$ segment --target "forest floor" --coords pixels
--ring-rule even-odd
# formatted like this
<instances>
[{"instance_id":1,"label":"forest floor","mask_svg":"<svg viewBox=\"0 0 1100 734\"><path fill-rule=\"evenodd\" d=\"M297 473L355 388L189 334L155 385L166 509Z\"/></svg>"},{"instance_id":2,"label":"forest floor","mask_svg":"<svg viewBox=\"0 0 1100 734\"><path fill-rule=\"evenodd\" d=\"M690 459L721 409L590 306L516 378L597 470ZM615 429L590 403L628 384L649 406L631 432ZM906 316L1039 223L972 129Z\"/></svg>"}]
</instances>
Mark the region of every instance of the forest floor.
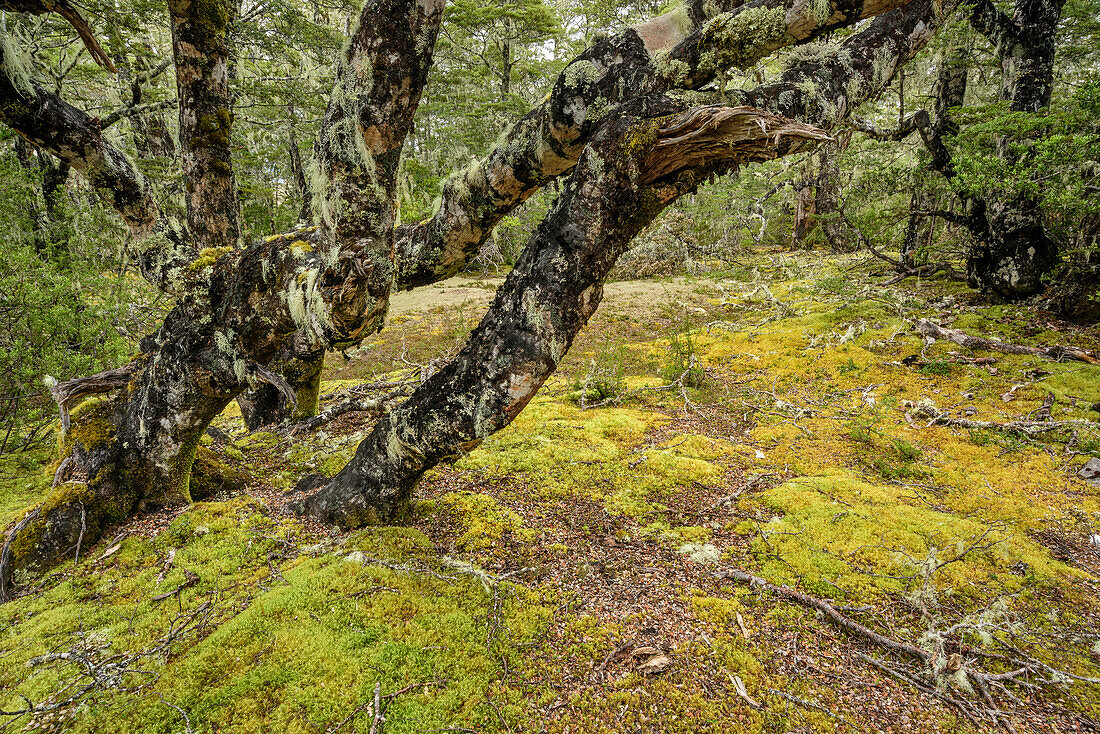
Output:
<instances>
[{"instance_id":1,"label":"forest floor","mask_svg":"<svg viewBox=\"0 0 1100 734\"><path fill-rule=\"evenodd\" d=\"M55 712L0 718L0 730L101 732L980 732L1097 732L1100 726L1100 489L1078 473L1100 450L1100 365L966 348L925 338L914 329L919 319L1006 343L1100 348L1100 330L1075 327L1021 306L989 306L955 283L911 280L886 288L862 260L806 254L758 255L722 275L607 284L603 304L548 384L511 426L422 481L410 525L340 533L287 514L286 494L304 473L337 473L371 426L369 414L350 412L312 432L247 432L233 409L221 416L207 445L234 477L211 500L136 518L0 609L0 710L53 701ZM466 277L394 298L388 328L351 353L329 355L323 409L378 382L418 378L462 345L500 280ZM12 520L49 482L45 449L2 466L0 522Z\"/></svg>"}]
</instances>

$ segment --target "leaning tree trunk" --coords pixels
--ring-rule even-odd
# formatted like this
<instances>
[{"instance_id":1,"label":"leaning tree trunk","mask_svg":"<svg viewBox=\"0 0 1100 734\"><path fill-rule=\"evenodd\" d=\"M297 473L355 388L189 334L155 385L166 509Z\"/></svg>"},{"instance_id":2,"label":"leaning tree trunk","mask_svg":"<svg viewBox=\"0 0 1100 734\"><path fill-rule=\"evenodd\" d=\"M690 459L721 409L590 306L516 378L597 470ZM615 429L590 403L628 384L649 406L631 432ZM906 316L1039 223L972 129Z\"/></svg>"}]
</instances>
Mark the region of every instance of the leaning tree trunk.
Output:
<instances>
[{"instance_id":1,"label":"leaning tree trunk","mask_svg":"<svg viewBox=\"0 0 1100 734\"><path fill-rule=\"evenodd\" d=\"M712 106L671 114L684 106L662 97L634 101L591 140L550 213L538 227L486 314L456 359L427 381L408 401L384 417L358 449L354 459L328 485L302 502L303 511L346 527L399 519L420 476L441 460L470 450L516 417L555 369L602 299L602 281L636 234L681 194L694 189L697 182L741 164L771 159L825 139L823 132L749 107Z\"/></svg>"},{"instance_id":2,"label":"leaning tree trunk","mask_svg":"<svg viewBox=\"0 0 1100 734\"><path fill-rule=\"evenodd\" d=\"M677 105L666 98L645 98L613 113L586 149L546 220L537 229L487 313L457 358L377 424L346 467L328 483L316 476L305 478L298 487L316 491L299 502L300 511L345 526L400 519L422 474L445 458L462 454L511 422L554 370L600 301L603 279L632 237L667 205L706 176L745 163L787 154L826 136L810 125L833 126L890 80L897 68L921 49L944 17L928 0L914 0L905 7L883 15L831 54L790 67L777 83L737 95L753 106L697 108L669 117Z\"/></svg>"},{"instance_id":3,"label":"leaning tree trunk","mask_svg":"<svg viewBox=\"0 0 1100 734\"><path fill-rule=\"evenodd\" d=\"M434 283L456 274L480 253L481 247L502 218L550 181L571 171L584 146L621 104L642 96L677 89L705 87L730 67L748 68L778 49L818 38L832 31L904 4L903 0L826 0L811 4L801 0L688 0L680 9L632 27L585 50L558 76L548 97L511 127L487 156L444 181L437 213L421 222L397 228L395 288L403 290ZM308 368L288 364L288 372L308 372ZM296 391L310 388L287 380ZM280 421L290 417L286 408L277 416Z\"/></svg>"}]
</instances>

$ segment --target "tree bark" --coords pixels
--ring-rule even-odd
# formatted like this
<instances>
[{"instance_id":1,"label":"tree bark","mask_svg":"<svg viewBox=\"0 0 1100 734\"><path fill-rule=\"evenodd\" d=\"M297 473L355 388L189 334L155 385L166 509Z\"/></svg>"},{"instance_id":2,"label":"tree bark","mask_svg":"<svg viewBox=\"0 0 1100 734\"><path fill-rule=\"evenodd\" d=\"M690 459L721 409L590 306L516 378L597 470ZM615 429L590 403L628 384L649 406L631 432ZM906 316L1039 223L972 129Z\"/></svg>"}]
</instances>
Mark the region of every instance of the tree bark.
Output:
<instances>
[{"instance_id":1,"label":"tree bark","mask_svg":"<svg viewBox=\"0 0 1100 734\"><path fill-rule=\"evenodd\" d=\"M588 145L550 213L540 225L497 294L487 314L456 359L417 390L409 400L382 418L348 466L320 491L305 499L300 508L316 517L348 527L401 518L411 493L422 474L441 460L470 450L516 417L555 369L602 299L602 281L636 234L669 204L711 174L722 173L735 166L787 154L825 138L822 132L751 108L715 106L674 113L685 105L662 97L638 99L606 125Z\"/></svg>"},{"instance_id":2,"label":"tree bark","mask_svg":"<svg viewBox=\"0 0 1100 734\"><path fill-rule=\"evenodd\" d=\"M237 247L241 239L238 198L230 148L233 117L230 87L230 30L240 13L240 0L168 0L179 103L179 135L190 235L199 248Z\"/></svg>"},{"instance_id":3,"label":"tree bark","mask_svg":"<svg viewBox=\"0 0 1100 734\"><path fill-rule=\"evenodd\" d=\"M968 256L967 274L970 284L1012 300L1031 295L1045 287L1044 281L1059 260L1058 244L1046 234L1040 201L1032 195L1021 195L1002 200L985 198L978 192L969 229L978 241ZM1002 97L1014 112L1038 113L1049 104L1053 83L1056 32L1064 0L1016 0L1011 18L997 9L990 0L980 0L971 11L971 24L992 43L1000 59L1002 68ZM1002 144L999 153L1010 165L1018 160L1006 144Z\"/></svg>"}]
</instances>

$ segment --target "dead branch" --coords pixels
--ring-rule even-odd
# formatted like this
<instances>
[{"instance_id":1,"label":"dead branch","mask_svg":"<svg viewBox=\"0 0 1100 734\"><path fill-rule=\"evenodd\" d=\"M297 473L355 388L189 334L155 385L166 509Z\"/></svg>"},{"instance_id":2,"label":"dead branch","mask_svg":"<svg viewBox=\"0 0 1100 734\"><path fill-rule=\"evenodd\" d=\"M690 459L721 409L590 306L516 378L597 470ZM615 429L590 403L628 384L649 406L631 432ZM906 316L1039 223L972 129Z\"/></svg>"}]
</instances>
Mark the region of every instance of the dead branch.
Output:
<instances>
[{"instance_id":1,"label":"dead branch","mask_svg":"<svg viewBox=\"0 0 1100 734\"><path fill-rule=\"evenodd\" d=\"M715 157L729 157L736 152L738 160L770 160L780 156L774 142L782 137L797 141L796 150L810 147L820 142L832 140L824 131L811 125L783 118L766 111L743 105L734 107L716 104L695 107L672 117L665 126L658 130L658 140L644 162L644 183L650 183L696 166Z\"/></svg>"},{"instance_id":2,"label":"dead branch","mask_svg":"<svg viewBox=\"0 0 1100 734\"><path fill-rule=\"evenodd\" d=\"M341 403L310 418L290 426L287 432L287 436L295 436L300 433L313 431L325 425L350 412L362 412L379 413L383 411L386 401L377 399L353 399Z\"/></svg>"},{"instance_id":3,"label":"dead branch","mask_svg":"<svg viewBox=\"0 0 1100 734\"><path fill-rule=\"evenodd\" d=\"M926 319L921 319L916 326L917 331L923 335L928 343L938 340L949 340L961 346L972 349L981 349L1000 352L1006 354L1030 354L1042 356L1055 361L1080 361L1095 365L1100 364L1100 355L1093 351L1076 347L1059 345L1046 347L1037 347L1013 344L972 336L956 329L947 329Z\"/></svg>"},{"instance_id":4,"label":"dead branch","mask_svg":"<svg viewBox=\"0 0 1100 734\"><path fill-rule=\"evenodd\" d=\"M927 426L937 425L974 430L991 430L1033 437L1041 434L1064 430L1071 430L1083 428L1100 430L1100 424L1085 420L1045 421L1013 421L1001 423L990 421L982 421L950 417L946 412L941 412L931 406L923 405L907 414L911 418L928 421Z\"/></svg>"},{"instance_id":5,"label":"dead branch","mask_svg":"<svg viewBox=\"0 0 1100 734\"><path fill-rule=\"evenodd\" d=\"M104 646L89 639L81 630L67 650L47 653L28 660L27 666L31 668L54 665L75 667L75 675L64 682L56 692L41 703L35 703L23 695L25 707L13 710L0 710L0 716L16 717L49 713L69 708L97 692L115 690L131 692L142 690L156 683L161 673L139 667L140 662L160 660L170 653L172 646L188 637L200 635L207 625L214 606L212 600L207 600L194 610L180 613L169 624L167 633L145 649L130 653L112 653L110 646ZM188 716L179 707L163 702L181 713L190 731ZM135 676L143 677L136 684L132 684Z\"/></svg>"},{"instance_id":6,"label":"dead branch","mask_svg":"<svg viewBox=\"0 0 1100 734\"><path fill-rule=\"evenodd\" d=\"M68 430L70 425L69 416L69 408L78 400L90 395L106 393L123 387L128 383L133 373L137 369L138 363L132 362L120 367L93 375L60 382L48 378L47 386L60 411L63 430Z\"/></svg>"},{"instance_id":7,"label":"dead branch","mask_svg":"<svg viewBox=\"0 0 1100 734\"><path fill-rule=\"evenodd\" d=\"M883 282L883 285L892 285L910 277L930 277L940 272L945 273L949 278L959 281L965 281L965 276L949 264L940 262L942 263L930 263L912 268L906 268L905 270L889 280Z\"/></svg>"}]
</instances>

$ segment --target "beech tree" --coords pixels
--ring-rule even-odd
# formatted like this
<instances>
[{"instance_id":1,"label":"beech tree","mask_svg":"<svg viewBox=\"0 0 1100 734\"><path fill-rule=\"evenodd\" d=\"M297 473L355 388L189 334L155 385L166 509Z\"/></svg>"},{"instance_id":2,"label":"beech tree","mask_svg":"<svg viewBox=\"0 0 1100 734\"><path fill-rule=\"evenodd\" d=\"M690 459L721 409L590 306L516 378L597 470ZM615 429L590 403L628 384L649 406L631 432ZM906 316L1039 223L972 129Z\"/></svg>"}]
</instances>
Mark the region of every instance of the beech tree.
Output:
<instances>
[{"instance_id":1,"label":"beech tree","mask_svg":"<svg viewBox=\"0 0 1100 734\"><path fill-rule=\"evenodd\" d=\"M596 42L565 67L545 100L517 121L487 155L448 179L432 217L397 227L394 212L399 161L432 61L445 0L367 0L342 55L308 173L313 202L311 224L264 239L250 238L241 224L230 135L234 123L232 27L240 15L238 0L167 0L179 101L179 154L186 195L186 219L161 212L142 173L103 135L97 120L36 80L9 39L0 44L0 121L83 176L130 227L141 275L175 299L174 307L129 363L109 372L51 385L63 417L62 453L51 494L9 529L0 559L0 594L99 537L109 525L150 506L191 500L189 479L199 439L211 420L244 391L268 385L294 406L300 392L272 367L275 360L310 362L329 349L351 346L382 327L390 293L448 278L469 262L499 219L555 178L562 190L460 354L375 426L346 468L330 481L306 478L298 510L345 527L400 520L420 476L439 461L470 450L516 417L559 363L601 299L603 279L635 235L672 202L710 177L816 146L861 103L875 96L924 45L955 7L951 0L692 0L673 12ZM807 46L774 78L750 89L728 89L724 74L793 45ZM875 17L841 43L812 43L825 34ZM4 0L5 9L37 11L37 0Z\"/></svg>"}]
</instances>

